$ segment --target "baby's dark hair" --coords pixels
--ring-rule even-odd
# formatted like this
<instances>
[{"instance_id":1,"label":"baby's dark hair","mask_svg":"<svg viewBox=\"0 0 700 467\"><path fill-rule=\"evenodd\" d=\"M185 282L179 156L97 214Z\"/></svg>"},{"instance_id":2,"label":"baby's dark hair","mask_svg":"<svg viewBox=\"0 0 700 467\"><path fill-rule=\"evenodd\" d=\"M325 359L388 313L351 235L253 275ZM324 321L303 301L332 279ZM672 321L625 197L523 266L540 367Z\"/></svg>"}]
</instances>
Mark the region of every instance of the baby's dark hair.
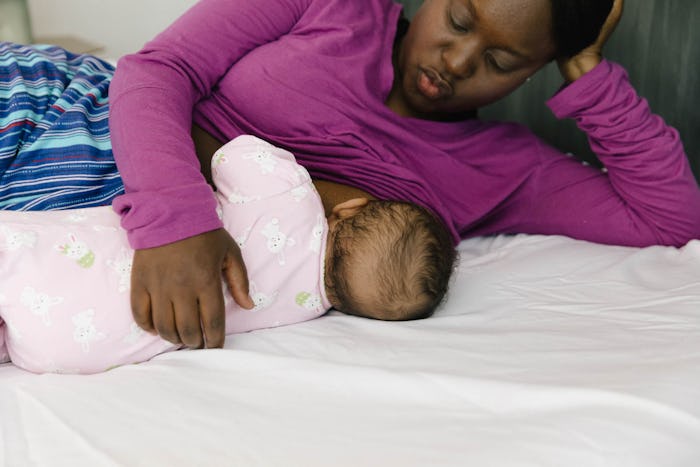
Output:
<instances>
[{"instance_id":1,"label":"baby's dark hair","mask_svg":"<svg viewBox=\"0 0 700 467\"><path fill-rule=\"evenodd\" d=\"M426 318L432 315L447 293L449 280L454 268L456 253L450 234L439 219L423 207L405 202L373 200L354 216L341 220L336 226L327 279L327 289L332 289L334 306L344 313L382 320L410 320ZM351 290L348 280L350 268L369 269L375 281L371 303L359 297L358 291ZM359 265L357 260L372 263ZM364 254L357 254L362 249Z\"/></svg>"},{"instance_id":2,"label":"baby's dark hair","mask_svg":"<svg viewBox=\"0 0 700 467\"><path fill-rule=\"evenodd\" d=\"M600 33L602 27L612 8L613 0L550 0L552 15L552 32L557 51L557 58L572 57L585 48L594 43Z\"/></svg>"}]
</instances>

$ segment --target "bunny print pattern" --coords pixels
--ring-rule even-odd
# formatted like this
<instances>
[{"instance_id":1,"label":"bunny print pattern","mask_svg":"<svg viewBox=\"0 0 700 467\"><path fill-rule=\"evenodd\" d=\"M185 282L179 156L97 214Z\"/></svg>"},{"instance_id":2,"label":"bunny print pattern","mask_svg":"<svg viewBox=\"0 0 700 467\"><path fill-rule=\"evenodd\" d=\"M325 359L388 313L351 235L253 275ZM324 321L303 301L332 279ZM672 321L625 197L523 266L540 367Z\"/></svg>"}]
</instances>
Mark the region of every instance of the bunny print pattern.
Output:
<instances>
[{"instance_id":1,"label":"bunny print pattern","mask_svg":"<svg viewBox=\"0 0 700 467\"><path fill-rule=\"evenodd\" d=\"M33 372L94 373L125 364L143 362L163 352L177 350L176 346L141 330L131 318L129 290L133 253L119 224L119 217L109 206L70 211L28 212L0 211L0 362L9 358L14 364ZM323 285L323 263L328 226L321 201L306 170L297 164L292 154L252 136L243 135L223 146L213 157L212 164L219 213L226 228L239 244L248 270L255 309L243 310L229 296L225 297L227 334L295 323L318 317L330 308Z\"/></svg>"}]
</instances>

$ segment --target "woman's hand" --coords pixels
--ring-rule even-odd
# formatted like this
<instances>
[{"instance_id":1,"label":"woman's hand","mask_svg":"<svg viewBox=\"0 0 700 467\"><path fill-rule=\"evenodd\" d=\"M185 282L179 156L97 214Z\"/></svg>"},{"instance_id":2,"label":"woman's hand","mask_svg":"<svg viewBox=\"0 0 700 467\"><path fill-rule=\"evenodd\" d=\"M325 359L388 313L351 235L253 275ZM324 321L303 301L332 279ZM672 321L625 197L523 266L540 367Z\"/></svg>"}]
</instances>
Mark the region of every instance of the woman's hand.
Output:
<instances>
[{"instance_id":1,"label":"woman's hand","mask_svg":"<svg viewBox=\"0 0 700 467\"><path fill-rule=\"evenodd\" d=\"M131 303L133 316L137 324L146 331L158 333L163 339L176 344L183 344L190 348L211 348L222 347L225 339L225 318L222 282L222 273L234 299L241 307L251 309L254 305L248 294L248 278L238 245L224 229L219 229L163 246L135 251L132 269L131 290Z\"/></svg>"},{"instance_id":2,"label":"woman's hand","mask_svg":"<svg viewBox=\"0 0 700 467\"><path fill-rule=\"evenodd\" d=\"M591 45L572 57L558 60L558 65L561 73L567 82L572 82L579 78L599 64L602 59L602 48L609 38L619 22L621 18L623 10L623 0L614 0L610 13L601 29L601 32L596 41Z\"/></svg>"}]
</instances>

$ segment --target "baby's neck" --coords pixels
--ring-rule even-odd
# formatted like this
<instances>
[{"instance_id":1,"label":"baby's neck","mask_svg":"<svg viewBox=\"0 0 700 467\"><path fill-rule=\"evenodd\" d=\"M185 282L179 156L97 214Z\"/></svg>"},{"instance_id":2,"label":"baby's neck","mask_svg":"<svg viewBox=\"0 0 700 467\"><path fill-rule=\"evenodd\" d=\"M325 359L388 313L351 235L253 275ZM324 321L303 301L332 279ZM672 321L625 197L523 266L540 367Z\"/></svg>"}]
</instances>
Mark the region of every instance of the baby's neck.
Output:
<instances>
[{"instance_id":1,"label":"baby's neck","mask_svg":"<svg viewBox=\"0 0 700 467\"><path fill-rule=\"evenodd\" d=\"M322 200L326 217L330 216L334 206L355 198L377 199L375 197L361 189L352 186L324 180L312 179L313 183Z\"/></svg>"}]
</instances>

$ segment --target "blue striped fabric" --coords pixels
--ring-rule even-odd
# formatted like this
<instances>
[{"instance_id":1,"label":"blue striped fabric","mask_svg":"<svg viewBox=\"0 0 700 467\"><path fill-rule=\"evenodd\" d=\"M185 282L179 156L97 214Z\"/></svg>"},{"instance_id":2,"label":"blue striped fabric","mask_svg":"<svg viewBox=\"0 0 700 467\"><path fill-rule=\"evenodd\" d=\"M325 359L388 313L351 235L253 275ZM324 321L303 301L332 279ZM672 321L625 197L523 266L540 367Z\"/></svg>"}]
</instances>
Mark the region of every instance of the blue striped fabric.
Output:
<instances>
[{"instance_id":1,"label":"blue striped fabric","mask_svg":"<svg viewBox=\"0 0 700 467\"><path fill-rule=\"evenodd\" d=\"M123 184L113 159L108 123L108 89L114 70L110 64L88 55L76 55L54 46L26 46L0 42L0 209L17 210L48 210L78 208L110 204L113 198L123 192Z\"/></svg>"}]
</instances>

